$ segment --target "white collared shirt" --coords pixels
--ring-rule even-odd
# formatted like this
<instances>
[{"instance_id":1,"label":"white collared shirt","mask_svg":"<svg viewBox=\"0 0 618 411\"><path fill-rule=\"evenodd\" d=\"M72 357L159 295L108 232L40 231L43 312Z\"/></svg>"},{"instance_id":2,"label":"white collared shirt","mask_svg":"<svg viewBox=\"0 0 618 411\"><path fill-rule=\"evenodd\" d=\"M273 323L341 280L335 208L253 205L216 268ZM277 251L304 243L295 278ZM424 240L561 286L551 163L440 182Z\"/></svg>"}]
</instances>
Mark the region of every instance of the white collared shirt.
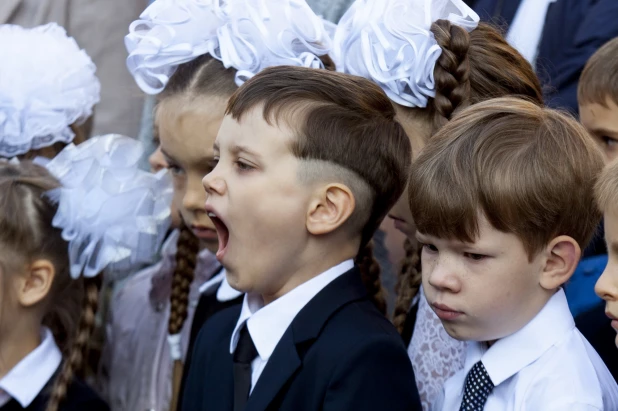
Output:
<instances>
[{"instance_id":1,"label":"white collared shirt","mask_svg":"<svg viewBox=\"0 0 618 411\"><path fill-rule=\"evenodd\" d=\"M462 401L466 376L475 363L481 360L495 386L485 404L484 411L514 411L527 410L560 411L564 410L579 411L610 410L603 402L604 397L617 399L618 387L612 378L606 378L609 372L598 355L577 329L569 309L564 291L560 289L528 324L513 334L497 341L488 349L485 343L469 342L464 368L445 383L442 401L437 402L434 410L458 410Z\"/></svg>"},{"instance_id":2,"label":"white collared shirt","mask_svg":"<svg viewBox=\"0 0 618 411\"><path fill-rule=\"evenodd\" d=\"M216 298L220 302L225 302L230 301L242 295L243 293L231 287L228 282L226 276L226 270L222 268L221 272L203 284L199 289L200 294L208 293L215 289L217 290Z\"/></svg>"},{"instance_id":3,"label":"white collared shirt","mask_svg":"<svg viewBox=\"0 0 618 411\"><path fill-rule=\"evenodd\" d=\"M39 394L57 370L62 360L62 356L51 332L48 328L43 328L41 338L42 340L38 347L31 352L9 371L0 381L0 407L3 406L13 398L24 408L27 408Z\"/></svg>"},{"instance_id":4,"label":"white collared shirt","mask_svg":"<svg viewBox=\"0 0 618 411\"><path fill-rule=\"evenodd\" d=\"M510 26L506 37L507 41L516 49L534 66L542 36L549 5L558 0L522 0Z\"/></svg>"},{"instance_id":5,"label":"white collared shirt","mask_svg":"<svg viewBox=\"0 0 618 411\"><path fill-rule=\"evenodd\" d=\"M244 299L240 316L231 338L230 347L230 353L233 353L238 342L240 330L246 321L248 330L259 356L252 362L252 379L251 392L255 386L269 359L283 335L299 312L324 288L334 280L354 267L353 260L347 260L304 283L265 306L262 297L257 294L247 294Z\"/></svg>"}]
</instances>

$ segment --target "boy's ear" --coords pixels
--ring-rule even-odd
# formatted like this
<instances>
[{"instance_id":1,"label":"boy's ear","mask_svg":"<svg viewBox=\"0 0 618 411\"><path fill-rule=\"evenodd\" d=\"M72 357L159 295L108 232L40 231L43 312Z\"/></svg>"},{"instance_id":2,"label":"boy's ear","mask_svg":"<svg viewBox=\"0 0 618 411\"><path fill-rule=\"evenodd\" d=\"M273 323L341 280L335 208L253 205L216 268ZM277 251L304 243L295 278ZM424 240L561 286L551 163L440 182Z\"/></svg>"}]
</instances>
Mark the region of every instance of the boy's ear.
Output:
<instances>
[{"instance_id":1,"label":"boy's ear","mask_svg":"<svg viewBox=\"0 0 618 411\"><path fill-rule=\"evenodd\" d=\"M547 290L554 290L558 288L569 280L576 268L580 260L581 253L581 249L578 243L572 238L568 236L559 236L552 240L547 247L547 258L544 269L541 274L540 285Z\"/></svg>"},{"instance_id":2,"label":"boy's ear","mask_svg":"<svg viewBox=\"0 0 618 411\"><path fill-rule=\"evenodd\" d=\"M311 200L307 215L306 227L309 232L314 235L320 235L327 234L334 231L345 223L350 217L355 209L355 198L350 188L342 184L329 184L317 189Z\"/></svg>"},{"instance_id":3,"label":"boy's ear","mask_svg":"<svg viewBox=\"0 0 618 411\"><path fill-rule=\"evenodd\" d=\"M30 264L23 275L19 276L17 291L17 300L19 304L25 307L29 307L37 304L46 298L52 286L55 275L55 268L51 261L44 259L39 259Z\"/></svg>"}]
</instances>

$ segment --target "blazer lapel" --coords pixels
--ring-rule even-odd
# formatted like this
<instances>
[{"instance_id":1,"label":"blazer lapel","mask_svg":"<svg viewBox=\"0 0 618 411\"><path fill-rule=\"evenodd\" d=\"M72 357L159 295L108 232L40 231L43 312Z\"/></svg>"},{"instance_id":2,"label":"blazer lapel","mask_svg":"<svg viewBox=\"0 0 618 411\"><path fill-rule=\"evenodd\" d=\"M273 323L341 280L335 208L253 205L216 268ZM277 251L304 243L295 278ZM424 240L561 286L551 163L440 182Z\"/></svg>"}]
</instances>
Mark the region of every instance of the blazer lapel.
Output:
<instances>
[{"instance_id":1,"label":"blazer lapel","mask_svg":"<svg viewBox=\"0 0 618 411\"><path fill-rule=\"evenodd\" d=\"M301 366L302 362L297 349L297 345L316 338L330 317L342 307L350 302L364 298L366 294L366 290L361 280L360 273L356 267L333 281L322 290L300 311L282 337L269 360L250 396L246 407L246 411L261 411L265 410L284 386Z\"/></svg>"},{"instance_id":2,"label":"blazer lapel","mask_svg":"<svg viewBox=\"0 0 618 411\"><path fill-rule=\"evenodd\" d=\"M289 328L279 342L257 382L250 396L246 406L246 411L252 411L265 410L275 397L284 385L301 365L301 361L298 355L292 334Z\"/></svg>"},{"instance_id":3,"label":"blazer lapel","mask_svg":"<svg viewBox=\"0 0 618 411\"><path fill-rule=\"evenodd\" d=\"M12 17L18 6L22 0L2 0L0 3L0 24L4 24L8 23L10 18Z\"/></svg>"}]
</instances>

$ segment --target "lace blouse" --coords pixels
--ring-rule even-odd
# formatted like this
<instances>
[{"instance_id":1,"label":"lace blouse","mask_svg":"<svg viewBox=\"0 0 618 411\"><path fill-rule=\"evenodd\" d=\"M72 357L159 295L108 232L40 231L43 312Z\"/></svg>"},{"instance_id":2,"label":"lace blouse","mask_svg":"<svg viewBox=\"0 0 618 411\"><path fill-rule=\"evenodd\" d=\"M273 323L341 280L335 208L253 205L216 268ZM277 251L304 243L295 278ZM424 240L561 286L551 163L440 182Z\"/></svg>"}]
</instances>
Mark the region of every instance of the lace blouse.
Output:
<instances>
[{"instance_id":1,"label":"lace blouse","mask_svg":"<svg viewBox=\"0 0 618 411\"><path fill-rule=\"evenodd\" d=\"M414 370L417 385L424 411L430 410L432 404L441 392L445 381L463 368L465 357L465 349L466 343L454 339L447 334L441 322L428 303L421 288L419 292L417 317L408 351Z\"/></svg>"}]
</instances>

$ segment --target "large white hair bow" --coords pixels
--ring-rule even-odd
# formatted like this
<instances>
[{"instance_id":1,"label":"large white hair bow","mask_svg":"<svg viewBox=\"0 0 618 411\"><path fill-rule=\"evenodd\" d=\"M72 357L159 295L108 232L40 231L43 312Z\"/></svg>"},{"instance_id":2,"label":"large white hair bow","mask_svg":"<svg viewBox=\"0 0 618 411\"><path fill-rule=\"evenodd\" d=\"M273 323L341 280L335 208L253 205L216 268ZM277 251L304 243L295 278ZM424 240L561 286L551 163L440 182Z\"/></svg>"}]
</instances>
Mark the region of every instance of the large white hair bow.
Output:
<instances>
[{"instance_id":1,"label":"large white hair bow","mask_svg":"<svg viewBox=\"0 0 618 411\"><path fill-rule=\"evenodd\" d=\"M59 142L69 143L75 137L69 126L74 123L81 123L91 116L93 107L99 101L100 85L95 75L96 67L88 55L78 46L73 38L67 36L66 31L54 22L46 25L28 29L15 25L0 25L0 55L2 59L0 66L0 157L12 157Z\"/></svg>"},{"instance_id":2,"label":"large white hair bow","mask_svg":"<svg viewBox=\"0 0 618 411\"><path fill-rule=\"evenodd\" d=\"M327 23L313 13L304 0L157 0L142 13L139 19L131 24L125 42L129 55L126 65L142 90L149 94L156 94L162 91L179 65L207 53L219 60L228 68L233 66L237 71L235 84L239 85L268 66L291 65L311 67L324 67L318 56L328 54L331 48L331 39L326 28Z\"/></svg>"},{"instance_id":3,"label":"large white hair bow","mask_svg":"<svg viewBox=\"0 0 618 411\"><path fill-rule=\"evenodd\" d=\"M410 107L426 107L429 98L435 96L434 70L436 62L442 51L430 30L432 23L440 19L446 19L470 31L478 26L479 16L461 0L357 0L339 21L334 38L334 43L332 56L339 71L368 78L381 86L391 100L399 104Z\"/></svg>"},{"instance_id":4,"label":"large white hair bow","mask_svg":"<svg viewBox=\"0 0 618 411\"><path fill-rule=\"evenodd\" d=\"M154 175L138 168L138 163L143 153L142 144L137 140L118 135L106 135L93 138L77 146L70 144L52 160L37 159L38 163L43 165L61 182L61 187L48 193L49 198L58 204L58 210L53 220L53 225L62 229L62 236L69 244L70 271L73 278L81 276L93 277L105 269L122 270L151 262L159 249L169 225L172 190L171 181L165 169Z\"/></svg>"}]
</instances>

